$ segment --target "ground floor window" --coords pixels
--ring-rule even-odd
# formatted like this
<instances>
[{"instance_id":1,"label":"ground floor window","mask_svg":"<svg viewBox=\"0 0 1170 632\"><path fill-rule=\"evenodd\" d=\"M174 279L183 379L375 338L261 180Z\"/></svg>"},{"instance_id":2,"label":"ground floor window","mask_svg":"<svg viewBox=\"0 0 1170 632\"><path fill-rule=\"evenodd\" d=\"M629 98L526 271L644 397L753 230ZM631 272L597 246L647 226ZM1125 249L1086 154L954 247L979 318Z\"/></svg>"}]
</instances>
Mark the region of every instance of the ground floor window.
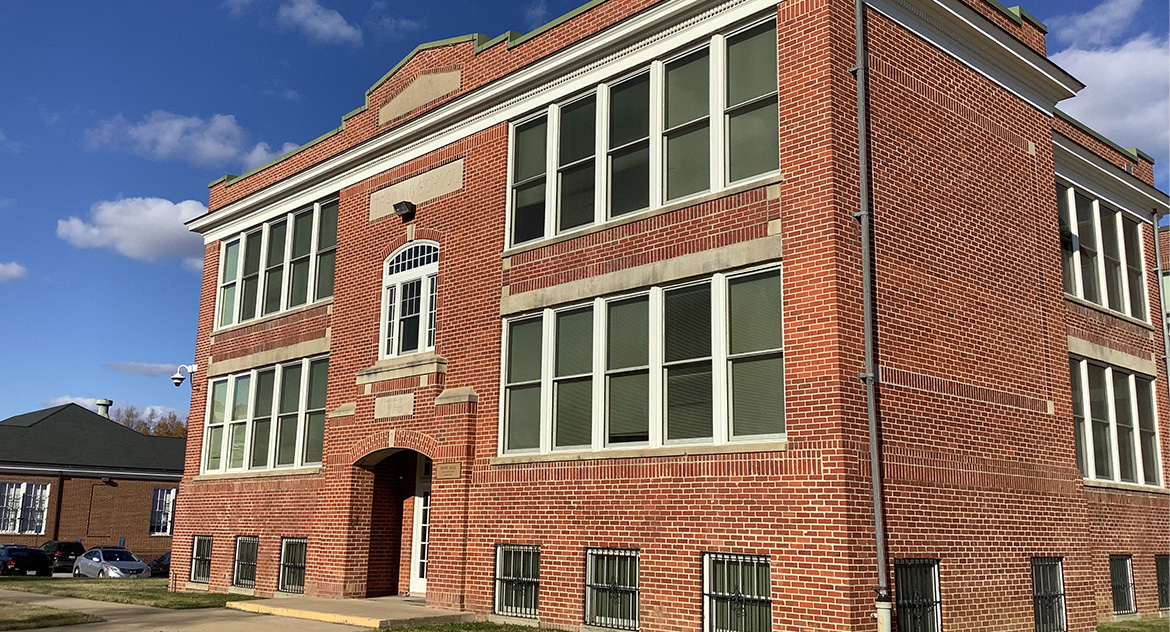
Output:
<instances>
[{"instance_id":1,"label":"ground floor window","mask_svg":"<svg viewBox=\"0 0 1170 632\"><path fill-rule=\"evenodd\" d=\"M589 548L586 554L586 624L626 630L636 630L638 626L639 594L639 559L637 550Z\"/></svg>"},{"instance_id":2,"label":"ground floor window","mask_svg":"<svg viewBox=\"0 0 1170 632\"><path fill-rule=\"evenodd\" d=\"M703 553L703 564L704 632L749 632L770 631L772 627L772 602L770 596L770 562L767 556Z\"/></svg>"},{"instance_id":3,"label":"ground floor window","mask_svg":"<svg viewBox=\"0 0 1170 632\"><path fill-rule=\"evenodd\" d=\"M1170 608L1170 556L1166 555L1155 555L1158 596L1159 609L1166 609Z\"/></svg>"},{"instance_id":4,"label":"ground floor window","mask_svg":"<svg viewBox=\"0 0 1170 632\"><path fill-rule=\"evenodd\" d=\"M1113 605L1115 614L1126 614L1135 612L1134 590L1132 570L1132 555L1111 555L1109 559Z\"/></svg>"},{"instance_id":5,"label":"ground floor window","mask_svg":"<svg viewBox=\"0 0 1170 632\"><path fill-rule=\"evenodd\" d=\"M45 516L50 486L46 483L10 482L0 481L0 533L21 534L44 534Z\"/></svg>"},{"instance_id":6,"label":"ground floor window","mask_svg":"<svg viewBox=\"0 0 1170 632\"><path fill-rule=\"evenodd\" d=\"M199 583L209 583L212 548L212 536L194 536L193 543L191 573L190 577L192 582Z\"/></svg>"},{"instance_id":7,"label":"ground floor window","mask_svg":"<svg viewBox=\"0 0 1170 632\"><path fill-rule=\"evenodd\" d=\"M259 538L255 536L238 536L236 542L235 566L233 578L233 586L248 588L254 588Z\"/></svg>"},{"instance_id":8,"label":"ground floor window","mask_svg":"<svg viewBox=\"0 0 1170 632\"><path fill-rule=\"evenodd\" d=\"M540 548L537 546L509 545L499 545L497 548L495 581L496 585L496 614L535 618L538 614Z\"/></svg>"},{"instance_id":9,"label":"ground floor window","mask_svg":"<svg viewBox=\"0 0 1170 632\"><path fill-rule=\"evenodd\" d=\"M1036 632L1063 632L1067 631L1065 608L1065 600L1062 571L1062 558L1044 557L1034 557L1032 561L1033 596L1035 627Z\"/></svg>"},{"instance_id":10,"label":"ground floor window","mask_svg":"<svg viewBox=\"0 0 1170 632\"><path fill-rule=\"evenodd\" d=\"M897 628L899 632L937 632L941 630L941 607L938 570L940 560L919 558L895 559L895 579L897 618Z\"/></svg>"},{"instance_id":11,"label":"ground floor window","mask_svg":"<svg viewBox=\"0 0 1170 632\"><path fill-rule=\"evenodd\" d=\"M281 563L278 590L282 592L293 593L304 593L307 539L301 538L283 538L282 543Z\"/></svg>"}]
</instances>

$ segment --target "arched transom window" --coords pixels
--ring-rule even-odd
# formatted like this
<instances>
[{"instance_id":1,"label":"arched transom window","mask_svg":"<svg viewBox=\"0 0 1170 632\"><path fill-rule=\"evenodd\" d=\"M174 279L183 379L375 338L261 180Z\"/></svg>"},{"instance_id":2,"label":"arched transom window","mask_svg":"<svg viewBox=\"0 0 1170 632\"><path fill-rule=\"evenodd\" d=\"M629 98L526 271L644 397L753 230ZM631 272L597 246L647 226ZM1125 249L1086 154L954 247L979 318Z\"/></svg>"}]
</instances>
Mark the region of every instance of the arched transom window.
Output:
<instances>
[{"instance_id":1,"label":"arched transom window","mask_svg":"<svg viewBox=\"0 0 1170 632\"><path fill-rule=\"evenodd\" d=\"M433 348L435 340L435 315L437 295L438 246L432 242L421 241L410 243L395 251L386 261L384 266L380 358L399 356Z\"/></svg>"}]
</instances>

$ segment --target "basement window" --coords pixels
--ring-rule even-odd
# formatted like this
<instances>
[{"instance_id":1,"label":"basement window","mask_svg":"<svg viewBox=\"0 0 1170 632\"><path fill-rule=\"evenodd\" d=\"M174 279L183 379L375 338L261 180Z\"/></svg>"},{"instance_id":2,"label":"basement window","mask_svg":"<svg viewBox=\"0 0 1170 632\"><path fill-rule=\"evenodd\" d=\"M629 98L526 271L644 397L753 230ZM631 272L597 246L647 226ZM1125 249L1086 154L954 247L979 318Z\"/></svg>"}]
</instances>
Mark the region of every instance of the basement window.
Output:
<instances>
[{"instance_id":1,"label":"basement window","mask_svg":"<svg viewBox=\"0 0 1170 632\"><path fill-rule=\"evenodd\" d=\"M193 539L191 573L190 574L190 581L194 583L209 583L213 540L211 536L194 536Z\"/></svg>"},{"instance_id":2,"label":"basement window","mask_svg":"<svg viewBox=\"0 0 1170 632\"><path fill-rule=\"evenodd\" d=\"M1063 579L1062 558L1046 557L1035 557L1031 559L1032 575L1035 632L1066 632L1067 628Z\"/></svg>"},{"instance_id":3,"label":"basement window","mask_svg":"<svg viewBox=\"0 0 1170 632\"><path fill-rule=\"evenodd\" d=\"M499 545L497 548L495 582L495 612L502 615L533 618L538 617L540 550L539 546L513 545Z\"/></svg>"},{"instance_id":4,"label":"basement window","mask_svg":"<svg viewBox=\"0 0 1170 632\"><path fill-rule=\"evenodd\" d=\"M895 559L895 589L898 632L937 632L942 630L941 607L939 584L939 560L918 558Z\"/></svg>"},{"instance_id":5,"label":"basement window","mask_svg":"<svg viewBox=\"0 0 1170 632\"><path fill-rule=\"evenodd\" d=\"M770 561L768 556L703 553L703 604L704 632L764 632L772 630L772 601L770 595Z\"/></svg>"},{"instance_id":6,"label":"basement window","mask_svg":"<svg viewBox=\"0 0 1170 632\"><path fill-rule=\"evenodd\" d=\"M637 550L623 549L603 549L589 548L586 554L586 624L624 630L637 630L639 621L639 554Z\"/></svg>"},{"instance_id":7,"label":"basement window","mask_svg":"<svg viewBox=\"0 0 1170 632\"><path fill-rule=\"evenodd\" d=\"M245 588L255 588L255 582L259 540L258 536L239 536L236 540L235 560L233 578L233 586Z\"/></svg>"},{"instance_id":8,"label":"basement window","mask_svg":"<svg viewBox=\"0 0 1170 632\"><path fill-rule=\"evenodd\" d=\"M283 538L278 590L282 592L304 594L307 547L307 538Z\"/></svg>"},{"instance_id":9,"label":"basement window","mask_svg":"<svg viewBox=\"0 0 1170 632\"><path fill-rule=\"evenodd\" d=\"M1115 614L1128 614L1136 612L1134 596L1134 587L1132 569L1132 555L1110 555L1109 562L1113 610Z\"/></svg>"}]
</instances>

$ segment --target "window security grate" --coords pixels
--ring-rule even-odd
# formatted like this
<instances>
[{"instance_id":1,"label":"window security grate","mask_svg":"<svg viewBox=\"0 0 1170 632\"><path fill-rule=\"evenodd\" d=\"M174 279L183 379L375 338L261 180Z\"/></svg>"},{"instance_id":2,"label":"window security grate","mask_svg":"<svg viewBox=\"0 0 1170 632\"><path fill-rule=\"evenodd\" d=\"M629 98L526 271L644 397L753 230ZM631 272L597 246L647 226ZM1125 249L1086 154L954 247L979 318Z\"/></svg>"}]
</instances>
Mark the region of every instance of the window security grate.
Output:
<instances>
[{"instance_id":1,"label":"window security grate","mask_svg":"<svg viewBox=\"0 0 1170 632\"><path fill-rule=\"evenodd\" d=\"M1110 566L1111 583L1114 613L1119 614L1126 614L1135 612L1132 573L1132 555L1111 555L1109 560Z\"/></svg>"},{"instance_id":2,"label":"window security grate","mask_svg":"<svg viewBox=\"0 0 1170 632\"><path fill-rule=\"evenodd\" d=\"M772 630L772 602L770 598L770 562L767 556L704 553L704 631L709 632L763 632Z\"/></svg>"},{"instance_id":3,"label":"window security grate","mask_svg":"<svg viewBox=\"0 0 1170 632\"><path fill-rule=\"evenodd\" d=\"M282 551L279 590L288 593L304 593L307 541L303 538L284 538L282 542Z\"/></svg>"},{"instance_id":4,"label":"window security grate","mask_svg":"<svg viewBox=\"0 0 1170 632\"><path fill-rule=\"evenodd\" d=\"M1066 632L1067 628L1065 610L1065 599L1062 572L1062 558L1036 557L1032 559L1032 573L1035 628L1036 632Z\"/></svg>"},{"instance_id":5,"label":"window security grate","mask_svg":"<svg viewBox=\"0 0 1170 632\"><path fill-rule=\"evenodd\" d=\"M538 613L540 548L536 546L506 545L499 545L497 549L496 574L496 613L504 615L536 618Z\"/></svg>"},{"instance_id":6,"label":"window security grate","mask_svg":"<svg viewBox=\"0 0 1170 632\"><path fill-rule=\"evenodd\" d=\"M639 591L638 586L638 551L625 549L588 549L586 575L586 624L625 630L638 630Z\"/></svg>"},{"instance_id":7,"label":"window security grate","mask_svg":"<svg viewBox=\"0 0 1170 632\"><path fill-rule=\"evenodd\" d=\"M191 581L197 583L208 583L210 578L210 569L212 549L212 538L209 536L195 536L193 540L193 551L191 571Z\"/></svg>"},{"instance_id":8,"label":"window security grate","mask_svg":"<svg viewBox=\"0 0 1170 632\"><path fill-rule=\"evenodd\" d=\"M1159 608L1164 610L1170 608L1170 556L1166 555L1156 555L1155 558Z\"/></svg>"},{"instance_id":9,"label":"window security grate","mask_svg":"<svg viewBox=\"0 0 1170 632\"><path fill-rule=\"evenodd\" d=\"M941 604L939 595L938 574L939 559L908 558L895 560L897 622L898 632L939 632L941 628Z\"/></svg>"},{"instance_id":10,"label":"window security grate","mask_svg":"<svg viewBox=\"0 0 1170 632\"><path fill-rule=\"evenodd\" d=\"M233 585L238 587L249 588L255 588L255 579L259 538L255 536L239 536L236 543L236 558Z\"/></svg>"}]
</instances>

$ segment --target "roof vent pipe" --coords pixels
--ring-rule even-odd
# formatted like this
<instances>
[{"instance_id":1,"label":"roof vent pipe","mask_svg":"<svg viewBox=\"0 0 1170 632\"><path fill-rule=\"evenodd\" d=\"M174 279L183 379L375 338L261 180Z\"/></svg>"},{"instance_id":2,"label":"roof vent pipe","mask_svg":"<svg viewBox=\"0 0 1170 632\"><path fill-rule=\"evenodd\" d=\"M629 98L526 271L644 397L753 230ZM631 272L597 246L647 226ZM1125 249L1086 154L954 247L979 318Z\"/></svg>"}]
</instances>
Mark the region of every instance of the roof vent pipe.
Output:
<instances>
[{"instance_id":1,"label":"roof vent pipe","mask_svg":"<svg viewBox=\"0 0 1170 632\"><path fill-rule=\"evenodd\" d=\"M110 417L109 411L114 401L107 399L99 399L95 402L98 414L109 419Z\"/></svg>"}]
</instances>

